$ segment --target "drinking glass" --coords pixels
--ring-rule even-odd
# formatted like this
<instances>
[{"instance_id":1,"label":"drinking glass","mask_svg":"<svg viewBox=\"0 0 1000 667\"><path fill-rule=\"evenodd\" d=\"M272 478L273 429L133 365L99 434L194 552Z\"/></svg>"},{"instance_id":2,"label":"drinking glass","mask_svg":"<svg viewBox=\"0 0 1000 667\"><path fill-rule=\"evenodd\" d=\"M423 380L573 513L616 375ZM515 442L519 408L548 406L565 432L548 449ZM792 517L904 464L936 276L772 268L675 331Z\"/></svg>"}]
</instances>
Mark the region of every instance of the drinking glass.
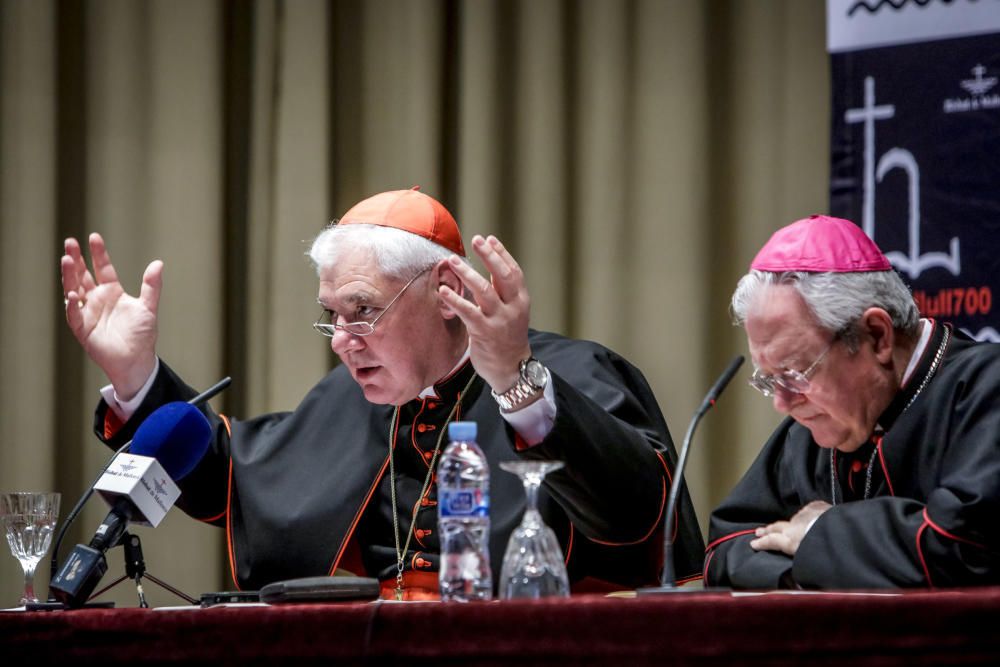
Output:
<instances>
[{"instance_id":1,"label":"drinking glass","mask_svg":"<svg viewBox=\"0 0 1000 667\"><path fill-rule=\"evenodd\" d=\"M537 509L537 498L538 490L546 474L564 466L562 461L511 461L499 463L502 470L516 474L521 478L527 498L526 509L521 523L510 536L502 564L498 596L502 599L555 597L569 597L569 583L562 552L554 533L543 521Z\"/></svg>"},{"instance_id":2,"label":"drinking glass","mask_svg":"<svg viewBox=\"0 0 1000 667\"><path fill-rule=\"evenodd\" d=\"M19 561L23 569L25 581L23 594L20 601L21 606L38 601L33 592L33 580L37 564L49 548L58 516L61 497L59 493L11 492L0 494L0 516L11 552Z\"/></svg>"}]
</instances>

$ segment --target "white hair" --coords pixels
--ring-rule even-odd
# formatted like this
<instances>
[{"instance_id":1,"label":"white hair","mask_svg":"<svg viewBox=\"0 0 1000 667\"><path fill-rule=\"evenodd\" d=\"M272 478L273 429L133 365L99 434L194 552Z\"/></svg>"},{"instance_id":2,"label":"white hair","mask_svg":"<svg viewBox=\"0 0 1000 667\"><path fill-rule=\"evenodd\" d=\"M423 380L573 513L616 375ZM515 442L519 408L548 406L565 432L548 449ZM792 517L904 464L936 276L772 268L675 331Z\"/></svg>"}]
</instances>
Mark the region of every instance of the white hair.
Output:
<instances>
[{"instance_id":1,"label":"white hair","mask_svg":"<svg viewBox=\"0 0 1000 667\"><path fill-rule=\"evenodd\" d=\"M777 285L789 285L798 292L818 324L830 333L839 334L852 351L857 349L857 322L866 309L873 307L881 308L889 314L894 329L909 337L915 337L918 331L919 313L911 293L895 270L842 273L827 272L819 273L790 271L786 272L769 272L752 270L741 278L732 297L731 310L735 325L744 325L749 311L767 288Z\"/></svg>"},{"instance_id":2,"label":"white hair","mask_svg":"<svg viewBox=\"0 0 1000 667\"><path fill-rule=\"evenodd\" d=\"M402 230L378 225L358 223L340 226L335 220L321 232L313 242L307 254L311 260L318 274L324 269L336 265L345 251L361 248L367 250L375 260L376 267L382 274L399 279L407 279L455 253L419 235Z\"/></svg>"}]
</instances>

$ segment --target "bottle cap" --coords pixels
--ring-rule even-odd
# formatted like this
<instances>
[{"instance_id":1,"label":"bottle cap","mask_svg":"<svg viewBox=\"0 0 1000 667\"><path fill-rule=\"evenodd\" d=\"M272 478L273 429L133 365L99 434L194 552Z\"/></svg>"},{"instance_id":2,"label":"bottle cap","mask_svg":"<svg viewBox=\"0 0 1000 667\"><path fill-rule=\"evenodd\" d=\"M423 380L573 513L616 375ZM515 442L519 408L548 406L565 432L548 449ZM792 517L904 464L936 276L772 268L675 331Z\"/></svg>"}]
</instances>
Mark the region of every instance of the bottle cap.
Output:
<instances>
[{"instance_id":1,"label":"bottle cap","mask_svg":"<svg viewBox=\"0 0 1000 667\"><path fill-rule=\"evenodd\" d=\"M449 440L454 441L475 441L477 436L477 426L476 422L466 421L457 421L449 424Z\"/></svg>"}]
</instances>

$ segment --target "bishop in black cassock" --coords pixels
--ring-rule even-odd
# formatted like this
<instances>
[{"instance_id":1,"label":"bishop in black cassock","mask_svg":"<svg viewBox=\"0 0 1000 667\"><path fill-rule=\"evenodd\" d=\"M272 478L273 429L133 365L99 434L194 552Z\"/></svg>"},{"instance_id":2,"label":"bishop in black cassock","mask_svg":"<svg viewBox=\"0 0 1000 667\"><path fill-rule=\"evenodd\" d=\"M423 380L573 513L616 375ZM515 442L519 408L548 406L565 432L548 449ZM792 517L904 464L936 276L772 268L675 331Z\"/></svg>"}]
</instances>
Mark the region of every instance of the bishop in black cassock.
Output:
<instances>
[{"instance_id":1,"label":"bishop in black cassock","mask_svg":"<svg viewBox=\"0 0 1000 667\"><path fill-rule=\"evenodd\" d=\"M746 327L756 367L752 384L773 398L776 409L788 414L738 485L712 514L705 568L706 583L738 588L856 589L990 585L1000 583L998 510L1000 506L1000 345L972 342L945 323L918 319L911 297L880 251L852 222L816 216L779 230L758 255L733 297L733 311Z\"/></svg>"}]
</instances>

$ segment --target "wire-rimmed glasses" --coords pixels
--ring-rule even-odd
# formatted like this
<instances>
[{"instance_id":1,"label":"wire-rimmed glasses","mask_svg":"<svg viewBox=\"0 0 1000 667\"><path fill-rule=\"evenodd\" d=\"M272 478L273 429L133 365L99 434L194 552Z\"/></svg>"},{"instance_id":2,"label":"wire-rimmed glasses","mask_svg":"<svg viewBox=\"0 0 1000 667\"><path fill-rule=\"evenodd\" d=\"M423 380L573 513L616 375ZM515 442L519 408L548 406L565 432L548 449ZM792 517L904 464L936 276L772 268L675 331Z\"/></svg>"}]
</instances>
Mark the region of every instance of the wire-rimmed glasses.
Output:
<instances>
[{"instance_id":1,"label":"wire-rimmed glasses","mask_svg":"<svg viewBox=\"0 0 1000 667\"><path fill-rule=\"evenodd\" d=\"M376 325L391 307L417 279L433 267L428 266L413 276L379 313L371 321L361 320L340 324L335 322L323 322L324 318L329 318L333 315L330 310L324 309L317 320L312 325L317 332L326 337L333 338L337 330L341 330L353 335L362 337L374 334Z\"/></svg>"},{"instance_id":2,"label":"wire-rimmed glasses","mask_svg":"<svg viewBox=\"0 0 1000 667\"><path fill-rule=\"evenodd\" d=\"M767 397L773 396L779 387L792 394L803 394L808 392L810 388L810 378L815 372L821 362L840 337L838 333L813 363L802 372L790 369L786 369L771 375L762 374L759 369L755 369L748 381L749 385Z\"/></svg>"}]
</instances>

